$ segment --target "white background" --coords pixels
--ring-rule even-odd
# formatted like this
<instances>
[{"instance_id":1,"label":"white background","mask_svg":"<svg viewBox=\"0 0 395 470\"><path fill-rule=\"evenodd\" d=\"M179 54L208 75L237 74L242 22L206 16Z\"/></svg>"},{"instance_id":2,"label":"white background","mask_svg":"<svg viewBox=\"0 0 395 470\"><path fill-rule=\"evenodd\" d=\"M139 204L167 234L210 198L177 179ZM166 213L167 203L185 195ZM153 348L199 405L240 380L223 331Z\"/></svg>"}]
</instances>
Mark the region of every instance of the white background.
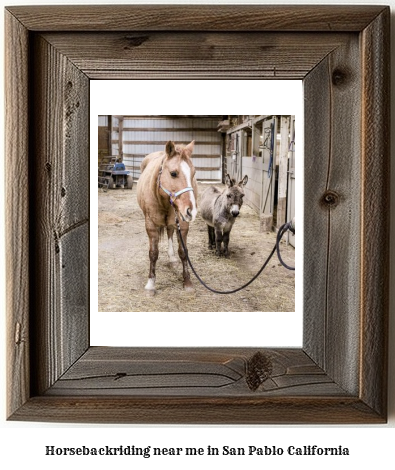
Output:
<instances>
[{"instance_id":1,"label":"white background","mask_svg":"<svg viewBox=\"0 0 395 470\"><path fill-rule=\"evenodd\" d=\"M302 343L303 306L302 301L303 234L299 231L296 240L296 312L252 312L248 313L222 312L190 313L178 312L162 313L98 312L97 303L98 288L97 283L98 266L97 225L97 174L91 171L91 345L124 346L233 346L300 347ZM149 81L91 81L90 88L91 118L91 161L95 162L97 158L97 115L160 115L170 111L174 115L193 114L197 115L210 114L288 114L296 116L296 218L301 227L303 212L303 96L302 81L205 81L199 80L155 81L155 86ZM147 277L148 273L148 239L143 248L147 253ZM204 267L196 267L204 279ZM224 302L231 302L231 297L224 296ZM235 87L244 93L233 94ZM229 100L231 95L235 95L231 102L231 110ZM246 109L250 105L255 109ZM251 330L251 325L257 326Z\"/></svg>"},{"instance_id":2,"label":"white background","mask_svg":"<svg viewBox=\"0 0 395 470\"><path fill-rule=\"evenodd\" d=\"M54 469L85 468L92 465L97 469L107 469L111 464L118 469L145 468L197 468L216 465L230 469L248 466L259 468L269 465L276 465L297 469L310 469L357 468L393 468L394 462L393 444L395 440L394 377L394 293L391 292L390 337L390 417L388 425L378 426L201 426L111 426L53 425L42 423L14 423L5 421L4 373L5 367L5 342L2 337L0 372L1 376L0 463L3 468L23 469L27 468ZM229 445L234 447L274 445L285 448L290 445L315 445L326 447L342 445L350 449L351 457L166 457L149 459L126 457L49 457L44 455L46 444L61 447L83 446L124 445L168 447L200 447ZM334 1L324 2L301 0L303 4L329 3L334 4L381 4L386 3L395 9L395 0L384 2L348 2ZM47 2L39 1L31 2L37 4L83 3L88 4L110 3L98 0L79 2L61 2L53 0ZM391 272L395 266L394 250L392 241ZM15 0L8 3L23 5L28 2ZM5 272L2 264L1 280L4 287ZM395 119L392 111L392 132L394 136ZM270 0L270 4L281 3L299 3ZM4 224L1 224L1 240L4 239ZM4 247L2 243L0 259L4 259ZM1 204L3 208L4 193L0 191ZM148 3L176 3L168 1L156 2L152 0ZM2 311L4 313L4 296L1 297ZM395 187L395 178L392 174L392 186ZM6 321L2 315L2 329ZM0 54L3 54L3 44L1 44ZM3 126L1 126L1 136L3 141ZM225 3L248 3L229 1ZM394 192L391 198L394 207ZM120 0L116 3L130 3ZM250 2L258 5L263 2Z\"/></svg>"}]
</instances>

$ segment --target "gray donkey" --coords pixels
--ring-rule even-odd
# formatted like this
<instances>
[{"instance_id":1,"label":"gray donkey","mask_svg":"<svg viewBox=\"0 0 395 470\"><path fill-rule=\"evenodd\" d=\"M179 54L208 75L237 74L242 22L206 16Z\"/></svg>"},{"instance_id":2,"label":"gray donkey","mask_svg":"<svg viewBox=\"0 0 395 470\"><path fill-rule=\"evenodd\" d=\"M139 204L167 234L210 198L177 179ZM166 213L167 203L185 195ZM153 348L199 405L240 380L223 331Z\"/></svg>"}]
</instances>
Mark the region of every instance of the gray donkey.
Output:
<instances>
[{"instance_id":1,"label":"gray donkey","mask_svg":"<svg viewBox=\"0 0 395 470\"><path fill-rule=\"evenodd\" d=\"M227 174L225 179L226 187L222 192L214 186L207 188L202 195L200 203L201 214L208 227L209 245L210 250L216 248L216 253L219 257L222 253L226 257L230 256L228 248L230 233L236 218L239 214L243 202L244 192L244 187L247 183L248 179L247 174L238 184ZM223 250L220 249L223 242Z\"/></svg>"}]
</instances>

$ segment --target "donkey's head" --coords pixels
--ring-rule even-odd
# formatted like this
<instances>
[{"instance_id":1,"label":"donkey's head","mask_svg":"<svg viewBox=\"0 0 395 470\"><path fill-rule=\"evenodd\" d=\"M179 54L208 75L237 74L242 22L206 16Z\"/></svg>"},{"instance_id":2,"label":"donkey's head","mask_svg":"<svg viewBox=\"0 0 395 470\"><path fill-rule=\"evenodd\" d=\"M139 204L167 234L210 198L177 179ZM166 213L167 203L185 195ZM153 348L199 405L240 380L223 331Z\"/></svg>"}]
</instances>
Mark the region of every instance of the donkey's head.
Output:
<instances>
[{"instance_id":1,"label":"donkey's head","mask_svg":"<svg viewBox=\"0 0 395 470\"><path fill-rule=\"evenodd\" d=\"M225 178L225 182L226 186L224 193L226 197L226 202L227 208L233 217L238 217L241 207L243 203L244 191L244 187L248 181L248 177L246 174L240 182L236 184L235 180L233 179L227 174Z\"/></svg>"},{"instance_id":2,"label":"donkey's head","mask_svg":"<svg viewBox=\"0 0 395 470\"><path fill-rule=\"evenodd\" d=\"M191 157L194 147L194 140L186 146L176 145L172 141L168 141L165 147L165 157L163 163L160 185L163 190L169 195L177 211L183 220L187 222L194 221L197 213L197 187L195 177L195 169L192 162Z\"/></svg>"}]
</instances>

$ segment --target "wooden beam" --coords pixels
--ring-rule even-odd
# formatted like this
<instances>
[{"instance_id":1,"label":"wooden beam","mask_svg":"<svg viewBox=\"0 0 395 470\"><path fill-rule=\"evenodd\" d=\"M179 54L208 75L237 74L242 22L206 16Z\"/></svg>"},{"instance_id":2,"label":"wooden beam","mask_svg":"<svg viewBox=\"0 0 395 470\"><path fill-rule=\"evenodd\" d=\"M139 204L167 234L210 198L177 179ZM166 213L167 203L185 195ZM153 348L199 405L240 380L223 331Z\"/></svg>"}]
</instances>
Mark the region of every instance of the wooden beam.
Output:
<instances>
[{"instance_id":1,"label":"wooden beam","mask_svg":"<svg viewBox=\"0 0 395 470\"><path fill-rule=\"evenodd\" d=\"M122 160L123 156L123 116L118 116L119 123L118 140L118 153Z\"/></svg>"},{"instance_id":2,"label":"wooden beam","mask_svg":"<svg viewBox=\"0 0 395 470\"><path fill-rule=\"evenodd\" d=\"M148 140L144 140L142 141L123 141L123 144L128 145L144 145L148 144L157 145L161 145L165 146L166 142L165 140L159 141ZM221 141L220 140L216 142L214 141L201 141L197 140L196 142L195 140L195 145L221 145Z\"/></svg>"},{"instance_id":3,"label":"wooden beam","mask_svg":"<svg viewBox=\"0 0 395 470\"><path fill-rule=\"evenodd\" d=\"M220 154L212 155L205 155L193 154L192 156L192 160L195 159L199 158L200 159L208 159L221 158L221 156ZM127 158L143 158L148 154L136 154L124 153L124 157Z\"/></svg>"},{"instance_id":4,"label":"wooden beam","mask_svg":"<svg viewBox=\"0 0 395 470\"><path fill-rule=\"evenodd\" d=\"M199 131L204 132L213 132L213 134L217 135L218 131L217 132L217 128L208 128L210 127L204 128L200 128L196 127L196 128L191 127L177 128L165 127L167 128L153 127L124 127L124 131L147 132L195 132Z\"/></svg>"},{"instance_id":5,"label":"wooden beam","mask_svg":"<svg viewBox=\"0 0 395 470\"><path fill-rule=\"evenodd\" d=\"M280 123L280 143L279 158L278 165L279 163L278 178L278 195L277 218L277 227L281 227L286 221L287 190L288 178L288 160L289 140L290 120L290 116L281 116Z\"/></svg>"}]
</instances>

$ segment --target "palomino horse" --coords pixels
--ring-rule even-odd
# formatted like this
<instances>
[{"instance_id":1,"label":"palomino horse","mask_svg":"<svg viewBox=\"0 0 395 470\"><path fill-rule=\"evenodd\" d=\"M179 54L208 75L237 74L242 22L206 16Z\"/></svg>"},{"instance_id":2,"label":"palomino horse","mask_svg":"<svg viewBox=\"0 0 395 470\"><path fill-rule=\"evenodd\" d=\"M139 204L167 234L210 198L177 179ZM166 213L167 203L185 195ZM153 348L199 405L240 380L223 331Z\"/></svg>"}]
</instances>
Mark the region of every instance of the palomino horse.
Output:
<instances>
[{"instance_id":1,"label":"palomino horse","mask_svg":"<svg viewBox=\"0 0 395 470\"><path fill-rule=\"evenodd\" d=\"M173 235L175 227L175 210L178 214L181 233L186 246L189 227L189 222L194 221L197 213L197 184L195 178L195 171L191 158L194 146L194 140L186 146L176 145L170 141L165 145L165 150L149 154L144 159L141 165L141 174L137 186L137 199L140 207L144 213L146 230L149 238L149 254L150 264L149 277L145 289L151 293L155 293L155 281L156 277L155 270L159 252L158 248L160 236L166 227L168 239L168 254L171 263L177 263L173 247ZM178 253L183 265L183 285L186 290L193 290L188 269L186 256L179 241Z\"/></svg>"}]
</instances>

